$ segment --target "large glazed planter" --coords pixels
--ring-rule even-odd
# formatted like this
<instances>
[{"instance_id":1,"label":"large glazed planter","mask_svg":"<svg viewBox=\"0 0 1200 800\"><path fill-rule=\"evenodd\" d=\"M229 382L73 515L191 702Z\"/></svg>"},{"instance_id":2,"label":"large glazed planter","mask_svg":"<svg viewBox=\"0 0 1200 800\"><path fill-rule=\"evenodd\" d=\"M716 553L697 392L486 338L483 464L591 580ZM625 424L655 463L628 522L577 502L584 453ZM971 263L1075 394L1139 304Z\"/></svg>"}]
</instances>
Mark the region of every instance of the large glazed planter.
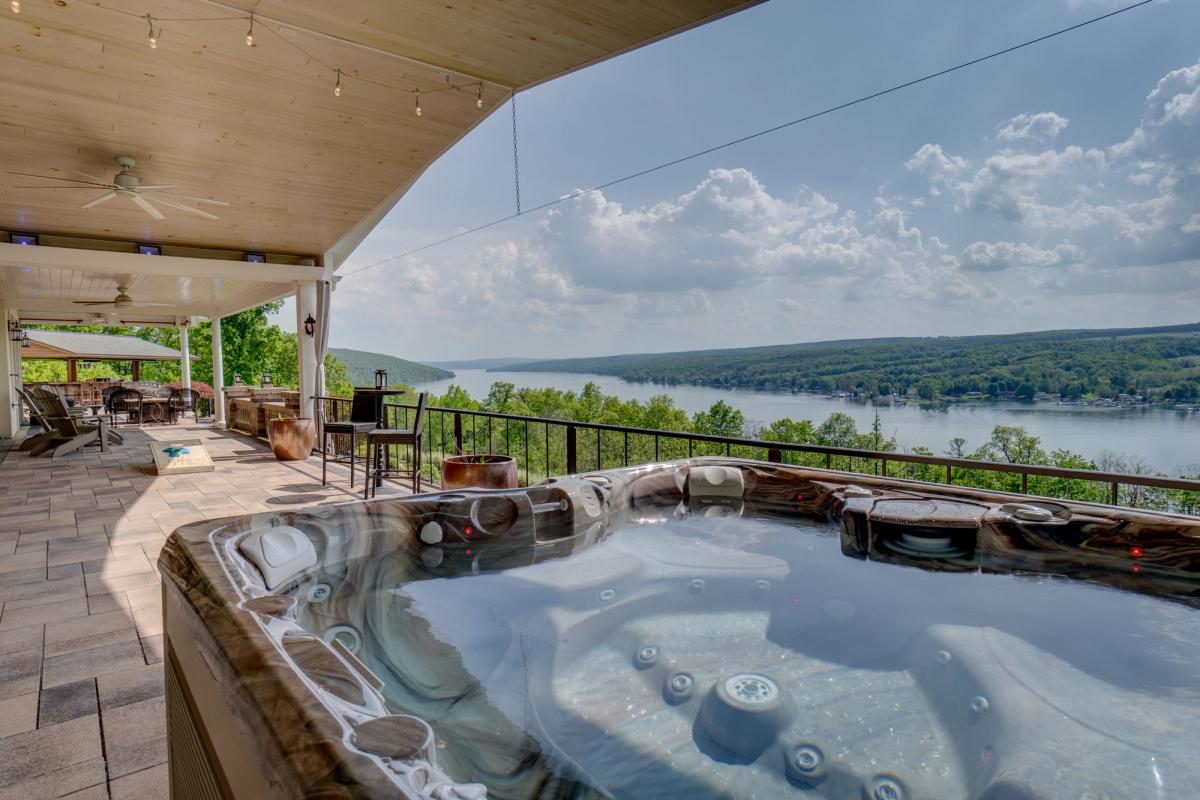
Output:
<instances>
[{"instance_id":1,"label":"large glazed planter","mask_svg":"<svg viewBox=\"0 0 1200 800\"><path fill-rule=\"evenodd\" d=\"M476 488L487 489L517 489L517 465L514 457L502 455L460 455L444 458L442 465L442 489Z\"/></svg>"},{"instance_id":2,"label":"large glazed planter","mask_svg":"<svg viewBox=\"0 0 1200 800\"><path fill-rule=\"evenodd\" d=\"M316 438L316 427L313 418L282 418L268 420L267 425L268 438L277 459L281 461L305 460L312 451Z\"/></svg>"}]
</instances>

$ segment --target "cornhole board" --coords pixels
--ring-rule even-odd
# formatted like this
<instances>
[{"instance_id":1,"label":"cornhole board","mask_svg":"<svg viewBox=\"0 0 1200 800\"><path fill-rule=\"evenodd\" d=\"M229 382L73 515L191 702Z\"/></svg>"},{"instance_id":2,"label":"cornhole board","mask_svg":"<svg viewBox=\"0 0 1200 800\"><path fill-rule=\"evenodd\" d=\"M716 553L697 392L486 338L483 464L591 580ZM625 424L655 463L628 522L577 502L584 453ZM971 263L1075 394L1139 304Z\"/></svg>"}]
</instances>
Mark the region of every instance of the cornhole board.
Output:
<instances>
[{"instance_id":1,"label":"cornhole board","mask_svg":"<svg viewBox=\"0 0 1200 800\"><path fill-rule=\"evenodd\" d=\"M214 465L202 442L196 438L188 440L158 441L150 445L156 472L160 475L173 475L214 471Z\"/></svg>"}]
</instances>

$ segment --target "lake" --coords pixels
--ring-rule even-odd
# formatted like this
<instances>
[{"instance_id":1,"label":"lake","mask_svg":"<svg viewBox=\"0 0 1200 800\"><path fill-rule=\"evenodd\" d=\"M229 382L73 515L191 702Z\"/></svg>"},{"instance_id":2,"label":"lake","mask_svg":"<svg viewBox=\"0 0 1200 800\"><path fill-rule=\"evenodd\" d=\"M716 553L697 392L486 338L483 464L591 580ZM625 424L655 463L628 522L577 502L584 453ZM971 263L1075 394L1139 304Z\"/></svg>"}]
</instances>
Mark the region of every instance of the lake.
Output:
<instances>
[{"instance_id":1,"label":"lake","mask_svg":"<svg viewBox=\"0 0 1200 800\"><path fill-rule=\"evenodd\" d=\"M493 382L506 381L521 387L550 387L579 392L589 380L598 384L605 394L643 401L656 394L670 394L678 406L692 413L705 410L720 399L742 411L749 423L767 423L779 418L808 419L818 424L837 410L854 417L860 431L869 430L877 409L886 435L895 435L903 450L922 445L940 454L946 451L951 438L963 437L970 452L988 439L995 425L1016 425L1041 438L1043 449L1066 448L1095 460L1105 451L1139 456L1153 469L1172 474L1200 465L1200 414L1156 408L1100 408L1058 405L1046 402L987 401L949 404L936 410L912 404L892 405L828 397L821 395L628 382L615 377L589 374L458 369L455 378L419 385L420 389L442 394L452 382L462 387L474 398L484 400Z\"/></svg>"}]
</instances>

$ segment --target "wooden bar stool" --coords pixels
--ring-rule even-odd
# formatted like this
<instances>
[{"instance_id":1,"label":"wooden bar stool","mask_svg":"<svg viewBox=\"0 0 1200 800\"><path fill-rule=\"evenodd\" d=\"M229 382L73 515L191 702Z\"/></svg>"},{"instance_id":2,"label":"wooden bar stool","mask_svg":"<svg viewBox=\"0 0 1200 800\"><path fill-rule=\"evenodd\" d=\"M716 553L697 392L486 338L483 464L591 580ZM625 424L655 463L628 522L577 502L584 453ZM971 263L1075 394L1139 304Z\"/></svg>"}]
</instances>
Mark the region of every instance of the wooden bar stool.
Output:
<instances>
[{"instance_id":1,"label":"wooden bar stool","mask_svg":"<svg viewBox=\"0 0 1200 800\"><path fill-rule=\"evenodd\" d=\"M322 486L327 484L327 466L328 462L339 463L350 463L350 484L352 489L354 483L355 465L358 460L356 450L359 439L378 427L376 398L370 394L357 392L353 393L350 420L326 422L322 425L321 443L322 463ZM350 436L350 446L348 459L338 457L336 439L333 440L334 458L329 457L330 436Z\"/></svg>"},{"instance_id":2,"label":"wooden bar stool","mask_svg":"<svg viewBox=\"0 0 1200 800\"><path fill-rule=\"evenodd\" d=\"M366 485L364 489L364 499L371 497L375 492L376 478L411 477L413 494L420 493L421 443L427 393L423 392L419 394L411 429L383 429L371 430L367 435L368 448ZM411 446L412 450L409 469L403 469L399 463L392 468L386 457L381 460L376 458L378 449L383 448L386 456L386 448L393 445Z\"/></svg>"}]
</instances>

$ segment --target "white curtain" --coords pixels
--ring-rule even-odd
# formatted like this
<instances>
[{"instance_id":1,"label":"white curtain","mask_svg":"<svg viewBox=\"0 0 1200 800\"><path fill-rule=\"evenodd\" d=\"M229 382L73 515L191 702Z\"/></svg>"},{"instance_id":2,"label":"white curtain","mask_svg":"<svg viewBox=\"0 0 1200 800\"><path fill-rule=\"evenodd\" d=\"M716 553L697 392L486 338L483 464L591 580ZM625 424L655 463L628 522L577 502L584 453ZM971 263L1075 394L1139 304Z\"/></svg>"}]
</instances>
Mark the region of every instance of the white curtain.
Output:
<instances>
[{"instance_id":1,"label":"white curtain","mask_svg":"<svg viewBox=\"0 0 1200 800\"><path fill-rule=\"evenodd\" d=\"M317 323L314 339L314 345L316 360L316 375L315 390L318 395L326 395L324 360L327 354L329 345L329 334L331 287L331 282L327 280L317 281L316 312Z\"/></svg>"}]
</instances>

